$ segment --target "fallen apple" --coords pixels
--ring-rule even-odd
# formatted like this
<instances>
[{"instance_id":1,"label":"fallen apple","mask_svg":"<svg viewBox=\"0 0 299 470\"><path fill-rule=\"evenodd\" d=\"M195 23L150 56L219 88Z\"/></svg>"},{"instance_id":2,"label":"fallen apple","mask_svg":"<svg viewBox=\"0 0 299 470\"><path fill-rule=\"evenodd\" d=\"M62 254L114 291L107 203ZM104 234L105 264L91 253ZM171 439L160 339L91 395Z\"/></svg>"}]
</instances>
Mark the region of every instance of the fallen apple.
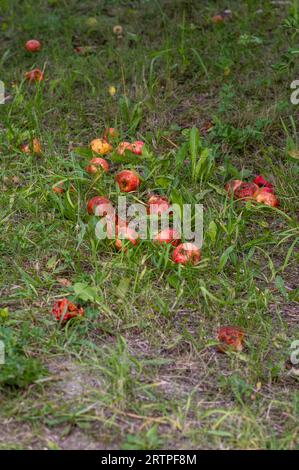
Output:
<instances>
[{"instance_id":1,"label":"fallen apple","mask_svg":"<svg viewBox=\"0 0 299 470\"><path fill-rule=\"evenodd\" d=\"M104 155L112 151L114 149L113 148L106 140L102 139L95 139L91 141L90 146L93 152L97 154Z\"/></svg>"},{"instance_id":2,"label":"fallen apple","mask_svg":"<svg viewBox=\"0 0 299 470\"><path fill-rule=\"evenodd\" d=\"M132 153L136 154L137 155L142 155L142 149L144 145L144 142L142 141L134 141L131 145L131 149Z\"/></svg>"},{"instance_id":3,"label":"fallen apple","mask_svg":"<svg viewBox=\"0 0 299 470\"><path fill-rule=\"evenodd\" d=\"M96 173L100 170L102 170L107 173L109 172L109 166L108 162L104 159L99 157L96 157L90 160L90 164L86 167L86 171L91 174L95 174Z\"/></svg>"},{"instance_id":4,"label":"fallen apple","mask_svg":"<svg viewBox=\"0 0 299 470\"><path fill-rule=\"evenodd\" d=\"M217 337L219 342L218 349L221 352L225 352L229 350L241 352L243 349L243 343L245 335L243 329L236 327L228 326L226 327L221 327L218 332Z\"/></svg>"},{"instance_id":5,"label":"fallen apple","mask_svg":"<svg viewBox=\"0 0 299 470\"><path fill-rule=\"evenodd\" d=\"M89 214L93 214L99 216L104 216L113 212L114 212L113 206L111 202L108 198L101 196L95 196L89 200L87 206L87 210Z\"/></svg>"},{"instance_id":6,"label":"fallen apple","mask_svg":"<svg viewBox=\"0 0 299 470\"><path fill-rule=\"evenodd\" d=\"M25 47L27 51L35 53L36 52L38 52L41 48L41 44L38 40L32 39L30 40L29 40L25 43Z\"/></svg>"},{"instance_id":7,"label":"fallen apple","mask_svg":"<svg viewBox=\"0 0 299 470\"><path fill-rule=\"evenodd\" d=\"M75 317L80 316L82 317L84 314L84 310L81 306L77 306L67 299L63 298L55 302L53 308L52 307L52 312L56 319L61 322L64 323L68 320Z\"/></svg>"},{"instance_id":8,"label":"fallen apple","mask_svg":"<svg viewBox=\"0 0 299 470\"><path fill-rule=\"evenodd\" d=\"M28 83L37 82L41 82L44 78L44 74L39 68L35 68L35 69L25 73L25 78L30 82Z\"/></svg>"},{"instance_id":9,"label":"fallen apple","mask_svg":"<svg viewBox=\"0 0 299 470\"><path fill-rule=\"evenodd\" d=\"M141 181L139 177L134 171L128 170L123 170L115 176L115 180L116 180L119 186L121 192L131 192L137 190L141 183Z\"/></svg>"},{"instance_id":10,"label":"fallen apple","mask_svg":"<svg viewBox=\"0 0 299 470\"><path fill-rule=\"evenodd\" d=\"M254 197L255 199L258 203L262 203L268 206L274 207L278 207L279 205L279 201L273 192L272 188L264 187L265 188L260 188L254 193Z\"/></svg>"},{"instance_id":11,"label":"fallen apple","mask_svg":"<svg viewBox=\"0 0 299 470\"><path fill-rule=\"evenodd\" d=\"M273 188L273 185L265 179L262 175L257 175L253 181L257 186L262 187Z\"/></svg>"},{"instance_id":12,"label":"fallen apple","mask_svg":"<svg viewBox=\"0 0 299 470\"><path fill-rule=\"evenodd\" d=\"M154 241L160 243L169 243L173 246L177 246L180 242L180 236L178 232L176 230L172 229L165 229L161 231L154 237Z\"/></svg>"},{"instance_id":13,"label":"fallen apple","mask_svg":"<svg viewBox=\"0 0 299 470\"><path fill-rule=\"evenodd\" d=\"M234 191L234 195L236 199L251 199L253 198L256 191L257 191L258 187L255 183L242 182Z\"/></svg>"},{"instance_id":14,"label":"fallen apple","mask_svg":"<svg viewBox=\"0 0 299 470\"><path fill-rule=\"evenodd\" d=\"M171 206L170 202L166 196L155 195L151 195L148 200L148 204L147 213L150 215L156 215L161 214L168 211Z\"/></svg>"},{"instance_id":15,"label":"fallen apple","mask_svg":"<svg viewBox=\"0 0 299 470\"><path fill-rule=\"evenodd\" d=\"M126 141L124 141L120 143L117 148L116 151L119 155L124 155L126 150L130 150L131 152L131 143Z\"/></svg>"},{"instance_id":16,"label":"fallen apple","mask_svg":"<svg viewBox=\"0 0 299 470\"><path fill-rule=\"evenodd\" d=\"M198 264L201 258L201 251L195 244L187 242L186 243L182 243L175 248L172 258L174 262L179 264L183 264L185 265L189 263L194 265Z\"/></svg>"}]
</instances>

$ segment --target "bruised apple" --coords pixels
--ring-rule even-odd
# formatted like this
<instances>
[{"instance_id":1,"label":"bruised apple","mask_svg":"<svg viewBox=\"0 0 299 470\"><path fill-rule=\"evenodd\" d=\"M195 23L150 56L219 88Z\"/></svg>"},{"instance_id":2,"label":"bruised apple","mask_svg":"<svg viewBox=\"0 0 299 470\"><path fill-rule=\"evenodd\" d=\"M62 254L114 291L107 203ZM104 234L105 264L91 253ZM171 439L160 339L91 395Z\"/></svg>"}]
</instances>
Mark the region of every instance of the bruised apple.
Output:
<instances>
[{"instance_id":1,"label":"bruised apple","mask_svg":"<svg viewBox=\"0 0 299 470\"><path fill-rule=\"evenodd\" d=\"M134 141L131 145L131 149L132 153L136 154L137 155L142 155L142 149L144 145L144 142L142 141Z\"/></svg>"},{"instance_id":2,"label":"bruised apple","mask_svg":"<svg viewBox=\"0 0 299 470\"><path fill-rule=\"evenodd\" d=\"M91 174L95 174L96 173L100 170L102 170L107 173L109 172L109 166L108 162L104 159L99 157L96 157L90 160L90 164L86 167L86 171Z\"/></svg>"},{"instance_id":3,"label":"bruised apple","mask_svg":"<svg viewBox=\"0 0 299 470\"><path fill-rule=\"evenodd\" d=\"M128 170L123 170L115 176L115 180L116 180L119 186L121 192L130 192L134 191L140 186L141 182L140 178L139 177L134 171Z\"/></svg>"},{"instance_id":4,"label":"bruised apple","mask_svg":"<svg viewBox=\"0 0 299 470\"><path fill-rule=\"evenodd\" d=\"M185 265L189 263L194 265L198 264L201 258L201 251L195 244L187 242L186 243L182 243L175 248L172 258L174 262L179 264L183 264Z\"/></svg>"},{"instance_id":5,"label":"bruised apple","mask_svg":"<svg viewBox=\"0 0 299 470\"><path fill-rule=\"evenodd\" d=\"M91 141L90 146L93 152L97 154L104 155L112 151L113 149L112 145L107 142L106 140L102 139L95 139Z\"/></svg>"},{"instance_id":6,"label":"bruised apple","mask_svg":"<svg viewBox=\"0 0 299 470\"><path fill-rule=\"evenodd\" d=\"M277 198L273 193L272 188L264 187L265 188L260 188L255 192L254 197L257 202L260 203L273 207L277 207L279 206L279 202Z\"/></svg>"},{"instance_id":7,"label":"bruised apple","mask_svg":"<svg viewBox=\"0 0 299 470\"><path fill-rule=\"evenodd\" d=\"M237 351L239 352L243 350L243 343L245 335L244 332L241 328L228 326L226 327L221 327L218 332L217 338L219 342L218 349L221 352L225 352L228 350Z\"/></svg>"}]
</instances>

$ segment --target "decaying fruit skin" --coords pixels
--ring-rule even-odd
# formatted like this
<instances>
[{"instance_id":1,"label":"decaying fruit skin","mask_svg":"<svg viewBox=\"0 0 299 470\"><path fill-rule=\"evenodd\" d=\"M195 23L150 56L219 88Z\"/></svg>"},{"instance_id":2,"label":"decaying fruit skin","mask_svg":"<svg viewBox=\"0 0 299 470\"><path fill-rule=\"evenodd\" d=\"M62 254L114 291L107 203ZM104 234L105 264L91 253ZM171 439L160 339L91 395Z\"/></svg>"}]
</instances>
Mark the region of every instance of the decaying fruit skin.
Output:
<instances>
[{"instance_id":1,"label":"decaying fruit skin","mask_svg":"<svg viewBox=\"0 0 299 470\"><path fill-rule=\"evenodd\" d=\"M175 248L177 249L174 250L172 258L174 262L179 264L183 264L185 265L189 263L194 265L198 264L201 258L201 251L195 244L187 242L186 243L182 243Z\"/></svg>"},{"instance_id":2,"label":"decaying fruit skin","mask_svg":"<svg viewBox=\"0 0 299 470\"><path fill-rule=\"evenodd\" d=\"M230 180L225 186L226 191L231 195L235 195L234 194L236 190L243 182L242 180Z\"/></svg>"},{"instance_id":3,"label":"decaying fruit skin","mask_svg":"<svg viewBox=\"0 0 299 470\"><path fill-rule=\"evenodd\" d=\"M102 169L104 172L108 173L109 171L109 163L104 159L100 157L96 157L90 160L90 164L86 167L86 171L91 174L95 174L96 173L100 170Z\"/></svg>"},{"instance_id":4,"label":"decaying fruit skin","mask_svg":"<svg viewBox=\"0 0 299 470\"><path fill-rule=\"evenodd\" d=\"M165 229L161 231L154 237L154 241L160 243L165 243L173 245L171 246L176 246L180 244L180 236L178 232L176 230L172 229Z\"/></svg>"},{"instance_id":5,"label":"decaying fruit skin","mask_svg":"<svg viewBox=\"0 0 299 470\"><path fill-rule=\"evenodd\" d=\"M72 318L78 316L84 316L84 309L81 307L74 304L67 299L63 298L55 302L52 311L53 314L57 320L62 322L63 323Z\"/></svg>"},{"instance_id":6,"label":"decaying fruit skin","mask_svg":"<svg viewBox=\"0 0 299 470\"><path fill-rule=\"evenodd\" d=\"M33 39L26 41L25 47L27 51L32 52L34 53L39 51L41 48L41 43L37 40Z\"/></svg>"},{"instance_id":7,"label":"decaying fruit skin","mask_svg":"<svg viewBox=\"0 0 299 470\"><path fill-rule=\"evenodd\" d=\"M228 350L237 351L239 352L243 350L243 343L245 335L244 331L240 328L236 327L228 326L226 327L221 327L218 331L217 338L219 342L218 349L221 352L225 352Z\"/></svg>"},{"instance_id":8,"label":"decaying fruit skin","mask_svg":"<svg viewBox=\"0 0 299 470\"><path fill-rule=\"evenodd\" d=\"M89 200L87 206L87 210L89 214L93 214L99 216L105 216L105 215L114 213L114 209L112 204L110 200L107 198L103 196L95 196Z\"/></svg>"},{"instance_id":9,"label":"decaying fruit skin","mask_svg":"<svg viewBox=\"0 0 299 470\"><path fill-rule=\"evenodd\" d=\"M168 211L171 206L170 202L166 196L155 195L151 195L148 200L148 202L147 213L150 215L154 215L161 214Z\"/></svg>"},{"instance_id":10,"label":"decaying fruit skin","mask_svg":"<svg viewBox=\"0 0 299 470\"><path fill-rule=\"evenodd\" d=\"M137 190L141 183L141 181L138 175L134 172L130 170L123 170L114 177L117 182L122 193L123 192L131 192Z\"/></svg>"},{"instance_id":11,"label":"decaying fruit skin","mask_svg":"<svg viewBox=\"0 0 299 470\"><path fill-rule=\"evenodd\" d=\"M91 141L90 146L93 152L97 154L104 155L112 151L113 149L112 145L107 142L106 140L102 139L95 139Z\"/></svg>"},{"instance_id":12,"label":"decaying fruit skin","mask_svg":"<svg viewBox=\"0 0 299 470\"><path fill-rule=\"evenodd\" d=\"M257 175L253 181L253 183L254 183L260 187L265 187L271 189L273 188L273 185L269 182L261 175Z\"/></svg>"},{"instance_id":13,"label":"decaying fruit skin","mask_svg":"<svg viewBox=\"0 0 299 470\"><path fill-rule=\"evenodd\" d=\"M31 145L27 143L21 145L21 151L24 153L29 154L33 153L37 155L41 155L42 151L41 143L38 138L34 138Z\"/></svg>"},{"instance_id":14,"label":"decaying fruit skin","mask_svg":"<svg viewBox=\"0 0 299 470\"><path fill-rule=\"evenodd\" d=\"M273 194L272 188L264 187L265 188L260 188L256 191L254 195L254 199L259 203L262 203L269 206L274 207L278 207L279 205L279 201L275 195L276 194Z\"/></svg>"},{"instance_id":15,"label":"decaying fruit skin","mask_svg":"<svg viewBox=\"0 0 299 470\"><path fill-rule=\"evenodd\" d=\"M255 192L258 190L258 186L254 183L241 182L243 183L237 187L234 192L234 197L237 199L253 199L254 197Z\"/></svg>"},{"instance_id":16,"label":"decaying fruit skin","mask_svg":"<svg viewBox=\"0 0 299 470\"><path fill-rule=\"evenodd\" d=\"M35 68L35 69L25 73L25 78L30 82L28 83L37 82L41 82L44 78L44 74L39 68Z\"/></svg>"}]
</instances>

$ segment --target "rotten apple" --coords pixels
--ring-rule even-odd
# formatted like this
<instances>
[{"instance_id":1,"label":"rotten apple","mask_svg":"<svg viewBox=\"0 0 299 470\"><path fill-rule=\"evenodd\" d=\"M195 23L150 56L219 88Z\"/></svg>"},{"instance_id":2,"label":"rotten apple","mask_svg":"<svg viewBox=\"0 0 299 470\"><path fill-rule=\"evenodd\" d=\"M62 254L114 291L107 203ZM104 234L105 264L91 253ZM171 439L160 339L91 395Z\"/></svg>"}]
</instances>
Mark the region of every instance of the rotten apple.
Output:
<instances>
[{"instance_id":1,"label":"rotten apple","mask_svg":"<svg viewBox=\"0 0 299 470\"><path fill-rule=\"evenodd\" d=\"M104 155L112 151L113 149L112 145L109 144L106 140L97 138L91 141L90 146L93 152L97 154Z\"/></svg>"},{"instance_id":2,"label":"rotten apple","mask_svg":"<svg viewBox=\"0 0 299 470\"><path fill-rule=\"evenodd\" d=\"M35 69L25 73L25 77L29 82L30 83L37 82L41 82L44 78L44 74L39 68L35 68Z\"/></svg>"},{"instance_id":3,"label":"rotten apple","mask_svg":"<svg viewBox=\"0 0 299 470\"><path fill-rule=\"evenodd\" d=\"M279 201L273 192L272 188L264 187L263 188L259 188L254 194L254 198L258 203L262 203L268 206L274 207L278 207L279 205Z\"/></svg>"},{"instance_id":4,"label":"rotten apple","mask_svg":"<svg viewBox=\"0 0 299 470\"><path fill-rule=\"evenodd\" d=\"M96 157L90 160L90 164L86 167L86 171L91 174L95 174L96 173L100 170L102 170L107 173L109 172L109 166L108 162L104 159L99 157Z\"/></svg>"},{"instance_id":5,"label":"rotten apple","mask_svg":"<svg viewBox=\"0 0 299 470\"><path fill-rule=\"evenodd\" d=\"M52 312L56 319L61 322L64 323L68 320L75 317L80 316L82 317L84 314L84 310L81 306L77 306L67 299L63 298L55 302L53 308L52 307Z\"/></svg>"},{"instance_id":6,"label":"rotten apple","mask_svg":"<svg viewBox=\"0 0 299 470\"><path fill-rule=\"evenodd\" d=\"M119 186L121 192L131 192L137 190L141 183L141 181L138 175L134 171L128 170L123 170L115 176L115 180L116 180Z\"/></svg>"},{"instance_id":7,"label":"rotten apple","mask_svg":"<svg viewBox=\"0 0 299 470\"><path fill-rule=\"evenodd\" d=\"M243 350L243 343L245 335L243 330L241 328L230 326L222 327L218 330L217 338L219 342L218 349L221 352L225 352L228 350L237 351L239 352Z\"/></svg>"},{"instance_id":8,"label":"rotten apple","mask_svg":"<svg viewBox=\"0 0 299 470\"><path fill-rule=\"evenodd\" d=\"M187 243L182 243L175 248L177 249L174 250L172 258L174 262L179 264L183 264L185 265L189 263L194 265L198 264L201 258L201 252L199 248L194 244L189 242L185 242Z\"/></svg>"}]
</instances>

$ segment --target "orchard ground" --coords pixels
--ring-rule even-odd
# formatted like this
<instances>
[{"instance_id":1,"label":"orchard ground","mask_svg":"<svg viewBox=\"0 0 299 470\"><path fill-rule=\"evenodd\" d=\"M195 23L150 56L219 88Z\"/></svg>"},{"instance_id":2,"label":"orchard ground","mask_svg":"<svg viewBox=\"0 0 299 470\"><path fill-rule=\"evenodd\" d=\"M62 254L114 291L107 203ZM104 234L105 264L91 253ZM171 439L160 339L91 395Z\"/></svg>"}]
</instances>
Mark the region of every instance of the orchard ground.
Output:
<instances>
[{"instance_id":1,"label":"orchard ground","mask_svg":"<svg viewBox=\"0 0 299 470\"><path fill-rule=\"evenodd\" d=\"M99 449L219 448L224 449L298 449L298 376L292 371L291 346L298 337L298 149L298 106L290 103L291 83L298 78L299 15L296 2L158 0L154 1L100 1L1 1L1 80L5 83L6 103L1 106L1 196L1 286L0 339L5 343L6 363L0 366L0 448ZM149 192L159 192L179 204L204 204L204 240L200 265L186 268L171 263L171 250L146 241L117 253L113 243L95 238L95 218L87 215L86 201L95 194L103 194L115 201L119 193L112 176L124 167L137 170L144 180L138 192L130 195L132 202L145 201ZM102 135L106 127L117 127L123 140L145 140L147 153L134 162L111 161L111 174L95 179L85 172L89 141ZM223 188L229 178L251 179L261 173L274 184L280 203L280 209L230 200ZM215 346L216 331L222 325L237 325L246 331L246 346L242 353L219 354ZM66 296L85 307L85 318L72 320L64 327L59 326L50 312L55 300ZM36 66L45 70L45 79L38 87L24 82L24 73ZM35 137L42 141L42 156L20 153L21 143ZM199 128L201 152L190 152L190 128ZM24 50L25 41L34 38L41 40L43 50L33 55ZM60 179L75 190L59 196L51 188ZM222 24L213 24L210 18L228 8L232 11ZM73 50L78 46L93 46L82 54ZM113 26L122 25L123 33L113 34ZM200 164L193 160L205 156Z\"/></svg>"}]
</instances>

